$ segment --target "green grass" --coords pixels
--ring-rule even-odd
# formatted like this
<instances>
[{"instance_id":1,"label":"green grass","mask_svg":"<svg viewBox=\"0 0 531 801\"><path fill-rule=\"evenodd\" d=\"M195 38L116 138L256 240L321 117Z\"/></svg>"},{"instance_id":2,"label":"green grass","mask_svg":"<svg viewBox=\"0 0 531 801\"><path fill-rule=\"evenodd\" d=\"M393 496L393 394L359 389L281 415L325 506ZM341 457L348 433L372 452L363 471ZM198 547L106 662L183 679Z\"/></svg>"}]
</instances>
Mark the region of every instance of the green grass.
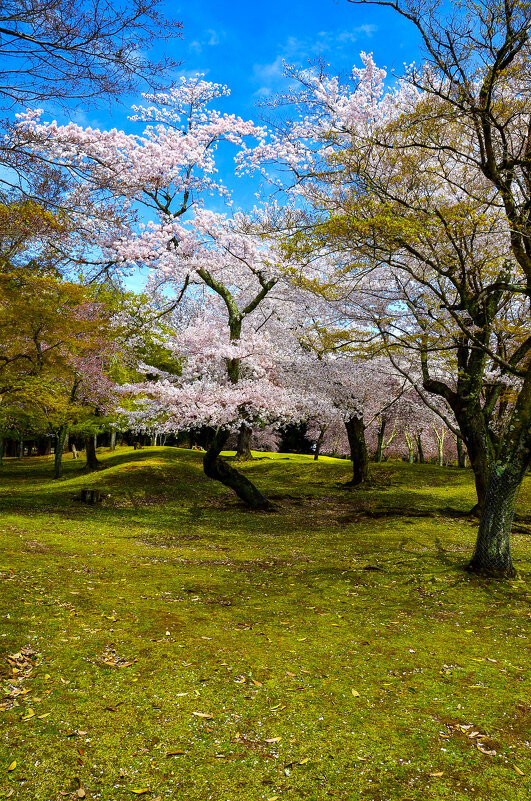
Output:
<instances>
[{"instance_id":1,"label":"green grass","mask_svg":"<svg viewBox=\"0 0 531 801\"><path fill-rule=\"evenodd\" d=\"M248 513L227 490L203 477L200 454L170 447L100 454L106 469L86 476L77 462L67 461L64 481L52 481L50 457L7 461L0 474L1 535L0 688L0 797L38 801L83 797L111 801L136 798L188 801L317 801L334 798L344 801L425 801L463 799L527 801L531 798L530 537L524 524L514 536L515 582L493 582L469 576L462 569L474 546L476 523L457 514L471 508L475 496L470 472L425 465L374 464L368 489L349 491L340 485L351 476L346 461L281 455L262 458L243 468L276 503L273 513ZM89 507L72 498L88 485L110 494L100 507ZM520 515L531 515L530 480L520 498ZM27 645L35 652L9 663ZM13 682L12 667L22 670Z\"/></svg>"}]
</instances>

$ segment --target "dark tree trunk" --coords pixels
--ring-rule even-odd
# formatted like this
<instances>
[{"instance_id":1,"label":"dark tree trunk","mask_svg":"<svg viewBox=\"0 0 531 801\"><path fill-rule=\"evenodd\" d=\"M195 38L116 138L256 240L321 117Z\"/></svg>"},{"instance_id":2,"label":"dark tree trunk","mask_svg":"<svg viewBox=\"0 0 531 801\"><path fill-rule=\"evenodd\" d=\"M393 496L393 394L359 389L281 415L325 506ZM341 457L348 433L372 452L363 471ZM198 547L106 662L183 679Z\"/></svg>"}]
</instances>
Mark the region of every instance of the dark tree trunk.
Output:
<instances>
[{"instance_id":1,"label":"dark tree trunk","mask_svg":"<svg viewBox=\"0 0 531 801\"><path fill-rule=\"evenodd\" d=\"M244 476L231 466L226 463L220 456L221 451L226 443L230 432L218 429L203 458L203 464L205 475L220 482L234 491L238 497L242 500L252 509L268 509L270 505L266 497Z\"/></svg>"},{"instance_id":2,"label":"dark tree trunk","mask_svg":"<svg viewBox=\"0 0 531 801\"><path fill-rule=\"evenodd\" d=\"M110 436L110 449L111 451L115 451L116 445L116 430L112 429Z\"/></svg>"},{"instance_id":3,"label":"dark tree trunk","mask_svg":"<svg viewBox=\"0 0 531 801\"><path fill-rule=\"evenodd\" d=\"M386 422L382 419L378 430L377 441L377 447L375 457L375 461L380 464L383 460L383 453L385 434Z\"/></svg>"},{"instance_id":4,"label":"dark tree trunk","mask_svg":"<svg viewBox=\"0 0 531 801\"><path fill-rule=\"evenodd\" d=\"M0 434L0 466L3 465L4 449L4 436Z\"/></svg>"},{"instance_id":5,"label":"dark tree trunk","mask_svg":"<svg viewBox=\"0 0 531 801\"><path fill-rule=\"evenodd\" d=\"M423 450L421 434L417 434L416 438L417 450L418 461L421 465L425 463L425 459Z\"/></svg>"},{"instance_id":6,"label":"dark tree trunk","mask_svg":"<svg viewBox=\"0 0 531 801\"><path fill-rule=\"evenodd\" d=\"M368 454L365 439L365 427L362 418L353 416L344 421L348 438L353 469L353 479L347 484L350 486L355 486L364 482L368 476Z\"/></svg>"},{"instance_id":7,"label":"dark tree trunk","mask_svg":"<svg viewBox=\"0 0 531 801\"><path fill-rule=\"evenodd\" d=\"M453 409L465 444L474 475L477 498L477 505L471 512L481 513L489 481L491 469L495 459L494 449L481 409L472 406L464 410L458 406Z\"/></svg>"},{"instance_id":8,"label":"dark tree trunk","mask_svg":"<svg viewBox=\"0 0 531 801\"><path fill-rule=\"evenodd\" d=\"M252 459L251 447L252 439L252 428L244 422L242 421L238 435L236 454L235 459L238 461L247 461Z\"/></svg>"},{"instance_id":9,"label":"dark tree trunk","mask_svg":"<svg viewBox=\"0 0 531 801\"><path fill-rule=\"evenodd\" d=\"M24 455L24 441L23 437L20 437L18 445L18 457L19 459L23 459Z\"/></svg>"},{"instance_id":10,"label":"dark tree trunk","mask_svg":"<svg viewBox=\"0 0 531 801\"><path fill-rule=\"evenodd\" d=\"M54 478L57 479L61 478L63 470L63 453L67 439L68 429L66 425L61 426L57 434L54 461Z\"/></svg>"},{"instance_id":11,"label":"dark tree trunk","mask_svg":"<svg viewBox=\"0 0 531 801\"><path fill-rule=\"evenodd\" d=\"M86 467L91 471L99 470L100 464L96 454L95 441L96 437L90 435L85 437L86 459Z\"/></svg>"},{"instance_id":12,"label":"dark tree trunk","mask_svg":"<svg viewBox=\"0 0 531 801\"><path fill-rule=\"evenodd\" d=\"M457 461L458 467L463 469L466 468L466 463L467 455L462 438L457 436L456 440L457 456Z\"/></svg>"},{"instance_id":13,"label":"dark tree trunk","mask_svg":"<svg viewBox=\"0 0 531 801\"><path fill-rule=\"evenodd\" d=\"M510 577L515 575L510 552L510 534L518 491L531 460L531 372L528 371L522 388L518 396L497 461L492 467L482 510L475 551L468 568L469 572L498 577Z\"/></svg>"}]
</instances>

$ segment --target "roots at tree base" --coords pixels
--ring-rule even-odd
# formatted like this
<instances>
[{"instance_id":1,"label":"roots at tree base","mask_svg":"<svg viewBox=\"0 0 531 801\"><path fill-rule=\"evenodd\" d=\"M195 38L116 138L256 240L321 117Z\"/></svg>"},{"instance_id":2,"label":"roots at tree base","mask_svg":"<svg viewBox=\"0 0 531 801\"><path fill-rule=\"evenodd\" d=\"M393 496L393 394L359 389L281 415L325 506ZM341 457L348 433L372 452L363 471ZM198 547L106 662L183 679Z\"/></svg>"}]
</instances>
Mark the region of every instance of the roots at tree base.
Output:
<instances>
[{"instance_id":1,"label":"roots at tree base","mask_svg":"<svg viewBox=\"0 0 531 801\"><path fill-rule=\"evenodd\" d=\"M206 476L220 482L234 491L238 497L246 503L250 508L264 510L270 508L270 501L256 488L252 482L220 457L220 453L226 443L229 436L229 431L217 430L210 445L203 458L203 468Z\"/></svg>"}]
</instances>

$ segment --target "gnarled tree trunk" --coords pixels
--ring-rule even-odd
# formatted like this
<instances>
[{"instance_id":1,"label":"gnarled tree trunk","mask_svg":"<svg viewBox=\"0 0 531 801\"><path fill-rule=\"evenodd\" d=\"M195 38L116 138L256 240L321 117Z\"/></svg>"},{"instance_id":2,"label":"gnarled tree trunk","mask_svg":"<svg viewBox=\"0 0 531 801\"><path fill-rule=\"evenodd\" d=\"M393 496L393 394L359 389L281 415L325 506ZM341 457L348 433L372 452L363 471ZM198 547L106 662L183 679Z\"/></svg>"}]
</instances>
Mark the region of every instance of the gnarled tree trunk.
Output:
<instances>
[{"instance_id":1,"label":"gnarled tree trunk","mask_svg":"<svg viewBox=\"0 0 531 801\"><path fill-rule=\"evenodd\" d=\"M238 471L223 460L220 456L221 451L228 440L229 432L218 428L203 458L203 464L205 475L220 482L234 491L238 497L242 500L252 509L268 509L270 505L268 499L256 488L253 483Z\"/></svg>"},{"instance_id":2,"label":"gnarled tree trunk","mask_svg":"<svg viewBox=\"0 0 531 801\"><path fill-rule=\"evenodd\" d=\"M364 482L368 476L368 454L365 439L365 426L361 417L351 416L345 422L346 429L348 438L353 469L353 477L347 486L355 486Z\"/></svg>"}]
</instances>

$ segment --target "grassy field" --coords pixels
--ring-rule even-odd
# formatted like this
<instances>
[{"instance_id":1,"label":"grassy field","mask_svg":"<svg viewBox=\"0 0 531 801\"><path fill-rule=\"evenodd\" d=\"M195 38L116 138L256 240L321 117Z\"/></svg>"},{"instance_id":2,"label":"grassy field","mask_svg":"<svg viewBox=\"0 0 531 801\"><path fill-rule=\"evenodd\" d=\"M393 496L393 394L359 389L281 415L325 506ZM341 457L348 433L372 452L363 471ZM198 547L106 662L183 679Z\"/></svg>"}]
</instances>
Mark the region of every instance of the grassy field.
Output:
<instances>
[{"instance_id":1,"label":"grassy field","mask_svg":"<svg viewBox=\"0 0 531 801\"><path fill-rule=\"evenodd\" d=\"M244 469L276 503L272 513L248 513L227 490L203 477L199 453L171 448L100 452L105 470L84 475L79 462L67 461L64 481L51 480L51 457L7 461L0 474L1 544L0 687L0 799L51 801L62 799L218 801L319 801L334 798L344 801L426 801L464 799L527 801L531 798L530 592L531 588L531 484L529 479L520 499L521 522L514 536L514 558L520 577L512 582L492 582L469 576L461 570L473 548L476 523L460 515L474 504L471 472L425 465L388 464L372 466L369 487L350 491L340 485L350 477L349 463L339 460L264 454ZM101 506L89 507L73 499L82 487L98 488L109 494Z\"/></svg>"}]
</instances>

